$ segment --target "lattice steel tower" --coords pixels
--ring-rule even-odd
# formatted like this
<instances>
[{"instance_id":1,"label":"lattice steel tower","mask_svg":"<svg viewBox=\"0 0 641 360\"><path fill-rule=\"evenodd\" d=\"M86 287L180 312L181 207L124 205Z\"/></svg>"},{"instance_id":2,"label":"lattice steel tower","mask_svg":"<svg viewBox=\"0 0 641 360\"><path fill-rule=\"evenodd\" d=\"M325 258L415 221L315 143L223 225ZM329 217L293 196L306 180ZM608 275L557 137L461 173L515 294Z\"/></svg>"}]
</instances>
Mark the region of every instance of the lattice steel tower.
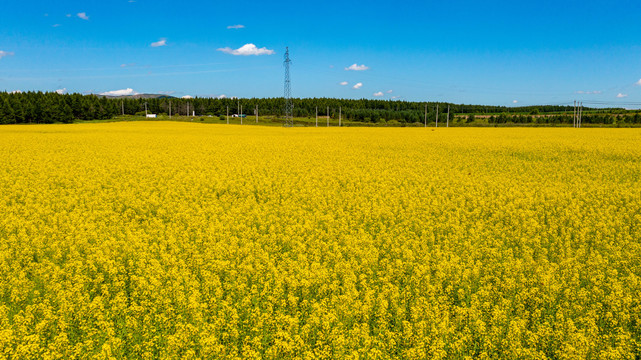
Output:
<instances>
[{"instance_id":1,"label":"lattice steel tower","mask_svg":"<svg viewBox=\"0 0 641 360\"><path fill-rule=\"evenodd\" d=\"M285 111L285 117L284 126L289 127L293 127L293 103L291 97L291 90L290 69L290 65L291 61L289 57L289 51L287 46L286 51L284 56L285 76L284 89Z\"/></svg>"}]
</instances>

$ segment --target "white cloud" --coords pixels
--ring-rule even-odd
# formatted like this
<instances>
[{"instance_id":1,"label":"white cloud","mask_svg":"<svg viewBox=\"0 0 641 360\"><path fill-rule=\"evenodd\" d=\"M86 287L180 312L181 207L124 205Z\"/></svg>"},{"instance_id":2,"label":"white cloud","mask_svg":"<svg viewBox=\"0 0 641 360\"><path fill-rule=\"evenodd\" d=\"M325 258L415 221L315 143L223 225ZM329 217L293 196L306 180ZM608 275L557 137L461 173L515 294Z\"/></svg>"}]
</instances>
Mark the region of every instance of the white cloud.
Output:
<instances>
[{"instance_id":1,"label":"white cloud","mask_svg":"<svg viewBox=\"0 0 641 360\"><path fill-rule=\"evenodd\" d=\"M193 96L189 95L184 95L186 96L182 96L182 99L193 99Z\"/></svg>"},{"instance_id":2,"label":"white cloud","mask_svg":"<svg viewBox=\"0 0 641 360\"><path fill-rule=\"evenodd\" d=\"M367 70L370 68L363 64L361 65L357 65L356 63L351 65L350 66L345 68L345 70L350 71L362 71Z\"/></svg>"},{"instance_id":3,"label":"white cloud","mask_svg":"<svg viewBox=\"0 0 641 360\"><path fill-rule=\"evenodd\" d=\"M168 45L166 43L167 39L165 38L161 38L160 40L156 42L152 42L150 46L153 47L159 47Z\"/></svg>"},{"instance_id":4,"label":"white cloud","mask_svg":"<svg viewBox=\"0 0 641 360\"><path fill-rule=\"evenodd\" d=\"M15 90L10 92L12 94L19 94L23 92L20 90Z\"/></svg>"},{"instance_id":5,"label":"white cloud","mask_svg":"<svg viewBox=\"0 0 641 360\"><path fill-rule=\"evenodd\" d=\"M109 96L118 96L135 95L139 94L139 93L130 88L126 88L128 89L124 89L111 91L100 93L100 95Z\"/></svg>"},{"instance_id":6,"label":"white cloud","mask_svg":"<svg viewBox=\"0 0 641 360\"><path fill-rule=\"evenodd\" d=\"M624 98L628 96L628 94L619 93L616 97L619 98Z\"/></svg>"},{"instance_id":7,"label":"white cloud","mask_svg":"<svg viewBox=\"0 0 641 360\"><path fill-rule=\"evenodd\" d=\"M353 89L359 89L364 85L360 82L356 84L353 86Z\"/></svg>"},{"instance_id":8,"label":"white cloud","mask_svg":"<svg viewBox=\"0 0 641 360\"><path fill-rule=\"evenodd\" d=\"M59 89L55 90L55 92L61 95L66 93L67 91L67 89L65 88L61 88L63 89Z\"/></svg>"},{"instance_id":9,"label":"white cloud","mask_svg":"<svg viewBox=\"0 0 641 360\"><path fill-rule=\"evenodd\" d=\"M228 97L224 94L222 94L216 97L219 99L223 99Z\"/></svg>"},{"instance_id":10,"label":"white cloud","mask_svg":"<svg viewBox=\"0 0 641 360\"><path fill-rule=\"evenodd\" d=\"M518 100L513 100L512 103L514 104L518 103Z\"/></svg>"},{"instance_id":11,"label":"white cloud","mask_svg":"<svg viewBox=\"0 0 641 360\"><path fill-rule=\"evenodd\" d=\"M384 95L383 92L380 91L375 93L372 95L375 97L380 97Z\"/></svg>"},{"instance_id":12,"label":"white cloud","mask_svg":"<svg viewBox=\"0 0 641 360\"><path fill-rule=\"evenodd\" d=\"M399 96L392 96L391 99L398 99L402 97Z\"/></svg>"},{"instance_id":13,"label":"white cloud","mask_svg":"<svg viewBox=\"0 0 641 360\"><path fill-rule=\"evenodd\" d=\"M345 86L349 84L348 83L347 81L344 81L340 83L341 86Z\"/></svg>"},{"instance_id":14,"label":"white cloud","mask_svg":"<svg viewBox=\"0 0 641 360\"><path fill-rule=\"evenodd\" d=\"M89 20L89 16L86 16L88 15L84 12L82 12L77 14L77 17L84 20Z\"/></svg>"},{"instance_id":15,"label":"white cloud","mask_svg":"<svg viewBox=\"0 0 641 360\"><path fill-rule=\"evenodd\" d=\"M227 29L241 29L245 28L245 26L240 24L236 24L238 25L233 25L227 26Z\"/></svg>"},{"instance_id":16,"label":"white cloud","mask_svg":"<svg viewBox=\"0 0 641 360\"><path fill-rule=\"evenodd\" d=\"M639 79L635 84L635 85L640 86L641 86L641 79Z\"/></svg>"},{"instance_id":17,"label":"white cloud","mask_svg":"<svg viewBox=\"0 0 641 360\"><path fill-rule=\"evenodd\" d=\"M13 56L14 54L14 52L9 52L0 50L0 59L7 56Z\"/></svg>"},{"instance_id":18,"label":"white cloud","mask_svg":"<svg viewBox=\"0 0 641 360\"><path fill-rule=\"evenodd\" d=\"M386 93L390 94L394 91L390 89L390 91L389 89Z\"/></svg>"},{"instance_id":19,"label":"white cloud","mask_svg":"<svg viewBox=\"0 0 641 360\"><path fill-rule=\"evenodd\" d=\"M228 47L216 49L221 52L233 55L247 56L252 55L272 55L276 51L268 49L264 47L262 48L257 48L254 44L250 43L244 45L237 49L232 49Z\"/></svg>"}]
</instances>

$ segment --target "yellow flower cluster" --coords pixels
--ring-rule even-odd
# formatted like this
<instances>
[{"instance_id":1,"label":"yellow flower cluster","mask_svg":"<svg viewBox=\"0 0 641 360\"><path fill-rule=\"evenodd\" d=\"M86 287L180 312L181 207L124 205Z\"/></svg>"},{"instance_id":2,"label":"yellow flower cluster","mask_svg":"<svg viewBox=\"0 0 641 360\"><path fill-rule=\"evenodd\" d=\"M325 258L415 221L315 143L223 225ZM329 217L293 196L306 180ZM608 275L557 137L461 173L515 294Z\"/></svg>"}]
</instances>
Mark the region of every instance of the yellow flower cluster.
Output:
<instances>
[{"instance_id":1,"label":"yellow flower cluster","mask_svg":"<svg viewBox=\"0 0 641 360\"><path fill-rule=\"evenodd\" d=\"M641 131L634 129L565 129L279 128L159 122L0 127L0 359L145 359L168 358L201 359L633 359L641 355Z\"/></svg>"}]
</instances>

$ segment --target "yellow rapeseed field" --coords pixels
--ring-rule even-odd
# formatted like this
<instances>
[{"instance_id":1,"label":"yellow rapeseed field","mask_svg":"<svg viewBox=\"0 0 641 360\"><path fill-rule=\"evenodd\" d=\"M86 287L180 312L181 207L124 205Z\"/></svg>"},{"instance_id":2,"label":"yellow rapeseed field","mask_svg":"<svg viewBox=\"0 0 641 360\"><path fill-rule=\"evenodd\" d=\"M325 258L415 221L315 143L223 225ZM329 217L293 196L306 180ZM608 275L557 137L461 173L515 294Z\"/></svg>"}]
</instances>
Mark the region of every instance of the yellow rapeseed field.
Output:
<instances>
[{"instance_id":1,"label":"yellow rapeseed field","mask_svg":"<svg viewBox=\"0 0 641 360\"><path fill-rule=\"evenodd\" d=\"M162 122L120 123L0 127L0 359L147 359L170 358L201 359L636 359L641 355L641 129L282 128Z\"/></svg>"}]
</instances>

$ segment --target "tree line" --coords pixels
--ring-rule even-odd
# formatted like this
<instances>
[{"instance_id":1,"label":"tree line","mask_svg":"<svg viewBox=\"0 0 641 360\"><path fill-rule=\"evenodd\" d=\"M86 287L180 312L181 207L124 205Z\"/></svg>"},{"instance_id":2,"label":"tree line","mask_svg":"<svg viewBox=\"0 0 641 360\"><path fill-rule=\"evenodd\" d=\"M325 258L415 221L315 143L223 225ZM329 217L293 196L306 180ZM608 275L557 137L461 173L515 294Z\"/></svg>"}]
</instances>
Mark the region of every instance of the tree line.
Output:
<instances>
[{"instance_id":1,"label":"tree line","mask_svg":"<svg viewBox=\"0 0 641 360\"><path fill-rule=\"evenodd\" d=\"M0 91L0 124L27 123L70 123L76 120L100 120L113 118L117 113L116 103L107 99L94 96L87 96L79 94L66 94L62 95L54 92L45 93L41 92L7 93Z\"/></svg>"},{"instance_id":2,"label":"tree line","mask_svg":"<svg viewBox=\"0 0 641 360\"><path fill-rule=\"evenodd\" d=\"M187 99L167 97L151 98L110 98L92 95L33 92L15 93L0 92L0 124L29 123L69 123L79 120L98 120L111 119L118 115L140 115L145 113L145 108L149 113L178 115L221 116L243 113L252 116L257 108L260 116L283 116L285 103L283 98L197 98ZM440 120L445 121L449 110L451 120L471 124L481 122L489 124L523 123L554 124L568 124L573 122L573 107L548 105L540 106L516 107L471 105L447 103L360 99L307 98L294 100L294 117L324 117L328 115L333 119L341 118L346 121L369 123L381 123L394 122L402 125L422 123L426 121L433 123L438 115ZM583 124L641 123L641 119L638 112L631 112L620 109L596 109L584 108Z\"/></svg>"}]
</instances>

